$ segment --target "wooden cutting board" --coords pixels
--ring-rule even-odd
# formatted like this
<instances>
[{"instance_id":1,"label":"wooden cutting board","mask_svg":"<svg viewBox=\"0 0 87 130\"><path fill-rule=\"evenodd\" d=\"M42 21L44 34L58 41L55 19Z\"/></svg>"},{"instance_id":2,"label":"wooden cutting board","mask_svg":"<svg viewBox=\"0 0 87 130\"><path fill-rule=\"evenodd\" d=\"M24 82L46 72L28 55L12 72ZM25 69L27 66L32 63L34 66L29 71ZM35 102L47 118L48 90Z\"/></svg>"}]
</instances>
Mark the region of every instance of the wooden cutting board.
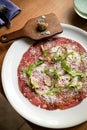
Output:
<instances>
[{"instance_id":1,"label":"wooden cutting board","mask_svg":"<svg viewBox=\"0 0 87 130\"><path fill-rule=\"evenodd\" d=\"M5 43L10 41L14 39L17 39L22 37L26 37L30 38L34 40L40 40L44 38L50 37L56 34L62 33L63 31L61 24L60 24L58 19L56 15L54 13L50 13L50 14L39 16L40 17L33 18L27 21L27 22L24 27L19 30L15 31L11 33L2 35L0 38L0 42ZM37 29L38 21L40 22L41 21L43 20L45 21L41 23L45 23L44 22L48 24L48 26L46 30L44 30L48 32L49 32L49 34L47 33L43 33L44 31L37 31L39 30ZM46 17L44 18L42 18L42 16Z\"/></svg>"}]
</instances>

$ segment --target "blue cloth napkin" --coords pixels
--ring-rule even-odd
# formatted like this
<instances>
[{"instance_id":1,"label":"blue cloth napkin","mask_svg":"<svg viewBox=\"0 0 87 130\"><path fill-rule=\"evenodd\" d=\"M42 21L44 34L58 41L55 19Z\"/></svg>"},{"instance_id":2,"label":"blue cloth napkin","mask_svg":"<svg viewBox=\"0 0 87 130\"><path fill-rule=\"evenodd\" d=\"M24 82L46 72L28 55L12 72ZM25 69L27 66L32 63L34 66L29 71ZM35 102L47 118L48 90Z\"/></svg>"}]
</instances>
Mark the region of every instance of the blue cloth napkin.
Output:
<instances>
[{"instance_id":1,"label":"blue cloth napkin","mask_svg":"<svg viewBox=\"0 0 87 130\"><path fill-rule=\"evenodd\" d=\"M20 11L20 8L11 1L9 0L0 0L0 4L4 5L7 9L8 7L8 12L6 13L6 17L10 20L19 13L20 13L21 9ZM3 25L4 23L4 22L0 17L0 25Z\"/></svg>"}]
</instances>

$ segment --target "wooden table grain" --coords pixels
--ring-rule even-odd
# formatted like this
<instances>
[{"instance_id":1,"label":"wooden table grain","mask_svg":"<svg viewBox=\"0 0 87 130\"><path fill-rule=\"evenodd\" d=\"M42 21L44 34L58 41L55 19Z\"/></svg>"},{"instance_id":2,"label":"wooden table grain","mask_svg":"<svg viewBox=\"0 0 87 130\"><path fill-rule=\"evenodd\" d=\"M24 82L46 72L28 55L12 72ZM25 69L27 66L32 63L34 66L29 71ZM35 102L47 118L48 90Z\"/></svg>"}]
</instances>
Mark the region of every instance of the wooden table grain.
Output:
<instances>
[{"instance_id":1,"label":"wooden table grain","mask_svg":"<svg viewBox=\"0 0 87 130\"><path fill-rule=\"evenodd\" d=\"M21 13L15 17L11 21L12 25L9 29L4 26L0 27L0 37L3 34L12 32L17 30L23 27L26 22L31 18L41 15L47 14L53 12L57 15L59 20L61 23L70 24L78 27L86 31L87 31L87 20L83 19L76 14L73 8L73 0L12 0L13 2L21 8ZM4 44L0 43L0 74L1 72L1 71L3 60L5 56L7 51L13 42L14 41L12 41L7 44ZM49 130L46 128L44 128L36 125L25 120L27 125L31 126L30 127L26 127L26 124L25 126L20 128L22 130L31 130L29 129L36 130ZM87 130L87 122L86 122L82 124L74 127L72 128L68 128L64 130ZM11 114L11 112L10 110L6 116L3 112L3 117L7 116L7 120L9 120L16 125L18 123L12 122L13 121L9 118L9 114ZM1 80L1 76L0 79L0 91L4 96L5 98L5 94L4 94L2 85ZM5 122L2 121L2 125L4 124L5 126ZM4 110L4 107L8 107L8 105L7 105L3 107ZM11 106L10 107L10 109L13 109ZM14 116L14 111L13 114L12 112L13 116ZM1 130L5 130L5 128ZM11 129L13 128L9 128L9 130ZM1 116L0 119L1 121ZM17 116L18 118L18 115ZM23 120L22 121L23 123Z\"/></svg>"}]
</instances>

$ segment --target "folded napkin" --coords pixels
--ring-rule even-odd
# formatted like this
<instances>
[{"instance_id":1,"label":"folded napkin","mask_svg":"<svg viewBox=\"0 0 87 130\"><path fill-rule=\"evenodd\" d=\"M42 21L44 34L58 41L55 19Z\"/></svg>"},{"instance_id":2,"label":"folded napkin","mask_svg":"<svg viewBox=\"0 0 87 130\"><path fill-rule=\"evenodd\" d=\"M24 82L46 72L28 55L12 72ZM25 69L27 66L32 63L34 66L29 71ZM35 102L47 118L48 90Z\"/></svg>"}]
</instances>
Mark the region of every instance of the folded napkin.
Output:
<instances>
[{"instance_id":1,"label":"folded napkin","mask_svg":"<svg viewBox=\"0 0 87 130\"><path fill-rule=\"evenodd\" d=\"M9 0L0 0L0 4L5 6L8 10L7 14L6 12L6 17L10 20L15 16L21 11L20 8L11 1ZM0 18L0 26L6 23Z\"/></svg>"}]
</instances>

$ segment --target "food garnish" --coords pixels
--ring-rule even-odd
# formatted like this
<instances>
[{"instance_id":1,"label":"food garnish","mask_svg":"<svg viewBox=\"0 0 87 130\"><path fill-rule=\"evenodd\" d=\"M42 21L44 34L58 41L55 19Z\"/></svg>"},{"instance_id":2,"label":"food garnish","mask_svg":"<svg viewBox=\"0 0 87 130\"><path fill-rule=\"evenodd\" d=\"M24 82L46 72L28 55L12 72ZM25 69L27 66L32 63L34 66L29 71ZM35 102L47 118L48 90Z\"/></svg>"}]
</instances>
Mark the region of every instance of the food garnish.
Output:
<instances>
[{"instance_id":1,"label":"food garnish","mask_svg":"<svg viewBox=\"0 0 87 130\"><path fill-rule=\"evenodd\" d=\"M50 110L59 109L67 109L81 103L83 99L87 97L87 51L77 42L70 39L65 38L61 37L57 37L59 38L55 38L46 41L40 42L36 45L32 45L29 49L24 55L20 63L20 65L18 69L19 82L19 86L22 92L28 98L31 103L42 108Z\"/></svg>"}]
</instances>

